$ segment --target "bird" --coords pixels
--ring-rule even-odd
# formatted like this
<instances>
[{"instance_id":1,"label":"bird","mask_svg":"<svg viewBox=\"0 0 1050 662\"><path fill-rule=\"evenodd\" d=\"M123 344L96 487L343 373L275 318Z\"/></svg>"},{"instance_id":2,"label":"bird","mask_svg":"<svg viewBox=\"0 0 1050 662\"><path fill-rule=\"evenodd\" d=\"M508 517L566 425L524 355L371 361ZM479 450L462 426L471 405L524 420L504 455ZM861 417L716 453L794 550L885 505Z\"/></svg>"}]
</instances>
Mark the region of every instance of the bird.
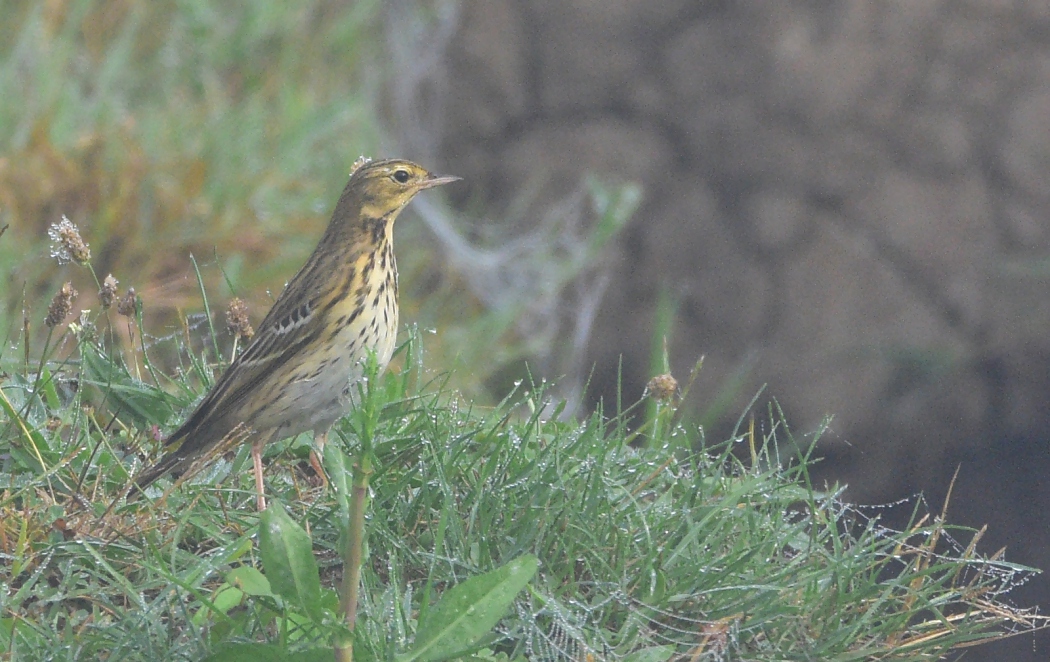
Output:
<instances>
[{"instance_id":1,"label":"bird","mask_svg":"<svg viewBox=\"0 0 1050 662\"><path fill-rule=\"evenodd\" d=\"M165 454L157 463L137 476L129 500L168 472L182 473L209 459L226 444L250 441L259 512L265 510L262 452L267 443L313 430L316 448L323 449L330 428L350 409L350 389L362 378L365 359L373 352L381 370L386 367L394 351L398 322L398 277L392 239L393 224L400 213L419 192L461 180L454 176L437 176L411 161L399 159L370 160L363 157L356 161L322 238L306 262L284 288L250 340L184 422L164 441ZM310 462L320 471L314 453Z\"/></svg>"}]
</instances>

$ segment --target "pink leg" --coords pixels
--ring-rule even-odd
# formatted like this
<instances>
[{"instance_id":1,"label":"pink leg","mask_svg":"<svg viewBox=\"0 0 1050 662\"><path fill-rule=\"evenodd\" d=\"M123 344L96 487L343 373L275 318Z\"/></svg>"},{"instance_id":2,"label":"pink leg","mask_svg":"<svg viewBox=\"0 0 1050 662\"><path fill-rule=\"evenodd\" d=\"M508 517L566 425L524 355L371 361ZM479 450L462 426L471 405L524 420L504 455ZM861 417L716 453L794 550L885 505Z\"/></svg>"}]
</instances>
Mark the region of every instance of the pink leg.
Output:
<instances>
[{"instance_id":1,"label":"pink leg","mask_svg":"<svg viewBox=\"0 0 1050 662\"><path fill-rule=\"evenodd\" d=\"M317 447L316 451L311 449L309 461L316 474L320 477L323 486L327 487L328 484L327 477L322 466L320 456L323 452L324 447L327 441L328 432L327 430L322 433L315 433L314 439Z\"/></svg>"},{"instance_id":2,"label":"pink leg","mask_svg":"<svg viewBox=\"0 0 1050 662\"><path fill-rule=\"evenodd\" d=\"M263 435L252 442L252 455L257 494L257 507L259 512L266 510L266 503L264 493L263 468L262 461L262 452L269 437Z\"/></svg>"}]
</instances>

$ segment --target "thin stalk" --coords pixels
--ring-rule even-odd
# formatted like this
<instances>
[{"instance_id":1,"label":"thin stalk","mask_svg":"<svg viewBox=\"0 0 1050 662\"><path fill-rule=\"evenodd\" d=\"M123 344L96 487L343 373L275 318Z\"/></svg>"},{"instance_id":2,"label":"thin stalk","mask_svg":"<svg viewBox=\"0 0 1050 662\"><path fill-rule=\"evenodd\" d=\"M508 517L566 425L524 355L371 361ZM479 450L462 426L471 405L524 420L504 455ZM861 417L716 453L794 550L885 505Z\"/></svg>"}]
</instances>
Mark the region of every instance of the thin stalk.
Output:
<instances>
[{"instance_id":1,"label":"thin stalk","mask_svg":"<svg viewBox=\"0 0 1050 662\"><path fill-rule=\"evenodd\" d=\"M54 332L54 327L49 327L41 355L32 386L29 392L32 396L39 397L39 391L44 374ZM24 417L28 414L32 401L32 397L27 397L25 406L21 413Z\"/></svg>"},{"instance_id":2,"label":"thin stalk","mask_svg":"<svg viewBox=\"0 0 1050 662\"><path fill-rule=\"evenodd\" d=\"M216 362L222 362L222 357L218 345L217 338L206 291L200 269L195 257L191 254L190 259L194 269L202 299L211 337L212 345Z\"/></svg>"},{"instance_id":3,"label":"thin stalk","mask_svg":"<svg viewBox=\"0 0 1050 662\"><path fill-rule=\"evenodd\" d=\"M350 500L350 515L347 542L344 558L344 571L341 598L341 607L348 630L352 633L355 628L357 615L363 551L365 514L370 477L373 471L370 455L363 451L358 462L353 464L353 479ZM353 637L347 642L336 643L335 654L337 662L353 662Z\"/></svg>"},{"instance_id":4,"label":"thin stalk","mask_svg":"<svg viewBox=\"0 0 1050 662\"><path fill-rule=\"evenodd\" d=\"M152 377L156 386L160 386L161 383L160 378L148 356L147 349L145 342L145 338L146 334L143 322L143 313L142 306L136 303L135 312L135 319L139 334L140 346L144 365Z\"/></svg>"},{"instance_id":5,"label":"thin stalk","mask_svg":"<svg viewBox=\"0 0 1050 662\"><path fill-rule=\"evenodd\" d=\"M142 381L141 376L142 378L137 352L135 348L135 333L136 327L131 318L128 318L127 323L128 335L130 344L130 348L132 363L134 369L135 377L138 381Z\"/></svg>"}]
</instances>

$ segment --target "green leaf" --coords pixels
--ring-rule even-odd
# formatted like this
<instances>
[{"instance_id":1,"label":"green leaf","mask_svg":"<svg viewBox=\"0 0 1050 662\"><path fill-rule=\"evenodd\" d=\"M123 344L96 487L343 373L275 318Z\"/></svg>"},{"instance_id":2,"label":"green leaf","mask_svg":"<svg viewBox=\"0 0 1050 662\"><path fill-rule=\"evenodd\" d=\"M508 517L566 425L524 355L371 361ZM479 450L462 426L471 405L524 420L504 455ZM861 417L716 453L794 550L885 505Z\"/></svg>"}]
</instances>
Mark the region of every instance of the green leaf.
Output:
<instances>
[{"instance_id":1,"label":"green leaf","mask_svg":"<svg viewBox=\"0 0 1050 662\"><path fill-rule=\"evenodd\" d=\"M0 654L9 655L14 647L15 627L16 620L12 618L0 618Z\"/></svg>"},{"instance_id":2,"label":"green leaf","mask_svg":"<svg viewBox=\"0 0 1050 662\"><path fill-rule=\"evenodd\" d=\"M538 559L532 555L524 555L495 570L469 579L447 591L417 632L413 649L397 658L399 662L407 662L415 660L433 661L448 659L473 647L498 623L517 595L529 582L538 568Z\"/></svg>"},{"instance_id":3,"label":"green leaf","mask_svg":"<svg viewBox=\"0 0 1050 662\"><path fill-rule=\"evenodd\" d=\"M26 657L24 652L42 651L47 650L48 643L45 637L33 627L33 624L24 619L2 618L0 622L0 654L4 654L4 659L16 659L16 656L6 657L20 650L24 655L17 656L17 660Z\"/></svg>"},{"instance_id":4,"label":"green leaf","mask_svg":"<svg viewBox=\"0 0 1050 662\"><path fill-rule=\"evenodd\" d=\"M321 597L318 569L312 551L312 543L308 534L290 518L279 503L274 502L262 513L260 532L260 552L267 578L273 591L317 622L322 620Z\"/></svg>"},{"instance_id":5,"label":"green leaf","mask_svg":"<svg viewBox=\"0 0 1050 662\"><path fill-rule=\"evenodd\" d=\"M53 377L49 369L44 367L41 372L41 388L44 394L46 402L51 411L55 411L59 410L61 403L56 390Z\"/></svg>"},{"instance_id":6,"label":"green leaf","mask_svg":"<svg viewBox=\"0 0 1050 662\"><path fill-rule=\"evenodd\" d=\"M245 593L239 589L226 583L224 583L217 588L211 598L211 605L207 605L203 606L196 611L192 617L192 621L195 625L200 626L207 622L208 617L213 611L217 611L222 614L227 614L229 610L241 604L244 598Z\"/></svg>"},{"instance_id":7,"label":"green leaf","mask_svg":"<svg viewBox=\"0 0 1050 662\"><path fill-rule=\"evenodd\" d=\"M15 423L17 432L0 449L11 454L12 458L21 466L26 469L41 474L46 473L49 468L47 464L52 459L52 454L42 433L37 429L17 411L4 392L0 388L0 405L10 421ZM41 464L43 458L45 465Z\"/></svg>"},{"instance_id":8,"label":"green leaf","mask_svg":"<svg viewBox=\"0 0 1050 662\"><path fill-rule=\"evenodd\" d=\"M284 634L286 643L293 644L299 642L308 642L320 640L323 635L317 622L296 612L289 612L285 617L279 618L275 627Z\"/></svg>"},{"instance_id":9,"label":"green leaf","mask_svg":"<svg viewBox=\"0 0 1050 662\"><path fill-rule=\"evenodd\" d=\"M624 658L624 662L666 662L675 654L676 650L673 646L654 646L632 652Z\"/></svg>"},{"instance_id":10,"label":"green leaf","mask_svg":"<svg viewBox=\"0 0 1050 662\"><path fill-rule=\"evenodd\" d=\"M327 443L324 449L323 456L324 465L336 494L344 524L344 529L349 517L349 496L351 492L352 468L352 459L335 443Z\"/></svg>"},{"instance_id":11,"label":"green leaf","mask_svg":"<svg viewBox=\"0 0 1050 662\"><path fill-rule=\"evenodd\" d=\"M226 581L232 586L239 588L246 594L252 596L273 596L270 582L260 571L253 567L249 566L241 566L230 571L226 576Z\"/></svg>"},{"instance_id":12,"label":"green leaf","mask_svg":"<svg viewBox=\"0 0 1050 662\"><path fill-rule=\"evenodd\" d=\"M83 382L97 387L105 393L110 402L111 409L131 418L141 427L154 424L163 425L174 415L176 399L161 389L132 377L125 367L115 359L103 353L101 349L92 343L81 343L80 347L83 369L81 377Z\"/></svg>"},{"instance_id":13,"label":"green leaf","mask_svg":"<svg viewBox=\"0 0 1050 662\"><path fill-rule=\"evenodd\" d=\"M246 643L236 643L225 645L211 655L205 658L203 662L333 662L335 658L332 648L317 648L304 651L291 652L276 644Z\"/></svg>"}]
</instances>

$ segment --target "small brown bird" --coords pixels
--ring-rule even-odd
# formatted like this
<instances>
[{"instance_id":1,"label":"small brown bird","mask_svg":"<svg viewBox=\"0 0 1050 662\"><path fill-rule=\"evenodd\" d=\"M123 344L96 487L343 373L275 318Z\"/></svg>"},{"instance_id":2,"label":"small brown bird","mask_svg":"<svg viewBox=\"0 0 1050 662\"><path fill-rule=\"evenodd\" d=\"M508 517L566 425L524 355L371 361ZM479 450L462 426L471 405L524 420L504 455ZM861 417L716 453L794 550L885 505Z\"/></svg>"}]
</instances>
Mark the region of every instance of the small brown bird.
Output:
<instances>
[{"instance_id":1,"label":"small brown bird","mask_svg":"<svg viewBox=\"0 0 1050 662\"><path fill-rule=\"evenodd\" d=\"M394 349L398 321L397 272L392 243L392 226L399 213L420 191L457 181L459 177L433 175L420 166L405 160L358 160L340 197L326 231L306 263L290 281L260 325L249 345L233 362L186 421L165 441L166 456L135 480L140 491L168 472L183 472L242 431L251 439L258 509L265 509L262 451L266 443L312 430L318 445L322 448L332 424L348 411L350 388L362 377L362 361L373 351L381 368L388 364Z\"/></svg>"}]
</instances>

